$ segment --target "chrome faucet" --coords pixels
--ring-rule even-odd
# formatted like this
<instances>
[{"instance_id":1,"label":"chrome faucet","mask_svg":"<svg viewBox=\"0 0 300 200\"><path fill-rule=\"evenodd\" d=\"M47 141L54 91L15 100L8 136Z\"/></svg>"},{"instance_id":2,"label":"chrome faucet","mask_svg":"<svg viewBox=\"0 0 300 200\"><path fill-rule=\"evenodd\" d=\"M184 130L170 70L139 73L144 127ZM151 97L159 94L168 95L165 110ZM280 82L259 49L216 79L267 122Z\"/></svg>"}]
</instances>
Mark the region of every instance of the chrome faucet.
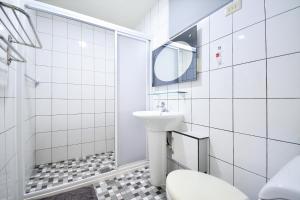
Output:
<instances>
[{"instance_id":1,"label":"chrome faucet","mask_svg":"<svg viewBox=\"0 0 300 200\"><path fill-rule=\"evenodd\" d=\"M163 112L168 112L168 108L167 110L165 102L162 101L159 106L158 104L157 107L158 108L160 108L160 111Z\"/></svg>"}]
</instances>

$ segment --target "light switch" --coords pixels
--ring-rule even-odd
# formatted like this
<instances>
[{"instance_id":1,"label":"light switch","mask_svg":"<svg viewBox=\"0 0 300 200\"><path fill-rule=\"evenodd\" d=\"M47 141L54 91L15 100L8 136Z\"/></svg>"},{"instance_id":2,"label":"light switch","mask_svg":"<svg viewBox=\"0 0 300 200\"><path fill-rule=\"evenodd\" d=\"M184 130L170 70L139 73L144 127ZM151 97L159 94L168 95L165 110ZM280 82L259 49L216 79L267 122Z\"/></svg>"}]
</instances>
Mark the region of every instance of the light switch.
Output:
<instances>
[{"instance_id":1,"label":"light switch","mask_svg":"<svg viewBox=\"0 0 300 200\"><path fill-rule=\"evenodd\" d=\"M227 6L226 11L226 16L227 16L234 13L235 12L241 9L242 7L242 0L234 0L232 3Z\"/></svg>"}]
</instances>

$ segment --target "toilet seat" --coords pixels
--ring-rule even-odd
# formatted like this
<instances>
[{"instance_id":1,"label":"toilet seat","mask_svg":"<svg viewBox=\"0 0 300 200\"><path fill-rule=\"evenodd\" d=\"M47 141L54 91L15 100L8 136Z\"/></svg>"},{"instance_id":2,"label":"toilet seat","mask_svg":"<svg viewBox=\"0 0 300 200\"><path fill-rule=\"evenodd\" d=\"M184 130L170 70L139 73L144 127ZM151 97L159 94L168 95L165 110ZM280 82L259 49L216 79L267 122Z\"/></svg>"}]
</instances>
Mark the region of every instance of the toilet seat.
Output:
<instances>
[{"instance_id":1,"label":"toilet seat","mask_svg":"<svg viewBox=\"0 0 300 200\"><path fill-rule=\"evenodd\" d=\"M170 200L248 200L247 196L236 188L224 181L212 176L203 173L190 170L177 170L170 173L167 178L166 185L167 195Z\"/></svg>"}]
</instances>

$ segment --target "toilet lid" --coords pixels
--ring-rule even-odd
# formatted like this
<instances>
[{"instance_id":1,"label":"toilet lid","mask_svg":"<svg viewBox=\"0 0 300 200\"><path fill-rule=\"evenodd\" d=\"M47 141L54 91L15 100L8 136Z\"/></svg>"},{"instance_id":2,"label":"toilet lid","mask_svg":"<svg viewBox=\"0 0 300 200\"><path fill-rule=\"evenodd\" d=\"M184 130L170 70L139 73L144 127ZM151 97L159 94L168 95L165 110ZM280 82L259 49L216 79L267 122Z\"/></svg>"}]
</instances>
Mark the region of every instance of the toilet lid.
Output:
<instances>
[{"instance_id":1,"label":"toilet lid","mask_svg":"<svg viewBox=\"0 0 300 200\"><path fill-rule=\"evenodd\" d=\"M231 185L224 181L212 176L199 172L188 170L177 170L172 172L168 175L166 183L166 187L169 197L173 200L248 200L248 197L243 193Z\"/></svg>"}]
</instances>

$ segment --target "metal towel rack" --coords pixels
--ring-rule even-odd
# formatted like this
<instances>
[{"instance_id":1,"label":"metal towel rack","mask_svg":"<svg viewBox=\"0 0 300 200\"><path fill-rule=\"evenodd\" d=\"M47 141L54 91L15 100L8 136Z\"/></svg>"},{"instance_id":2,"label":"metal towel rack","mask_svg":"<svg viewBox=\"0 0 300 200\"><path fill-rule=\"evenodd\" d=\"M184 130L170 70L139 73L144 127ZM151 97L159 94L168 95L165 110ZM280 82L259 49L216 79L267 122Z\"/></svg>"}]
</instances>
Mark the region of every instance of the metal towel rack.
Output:
<instances>
[{"instance_id":1,"label":"metal towel rack","mask_svg":"<svg viewBox=\"0 0 300 200\"><path fill-rule=\"evenodd\" d=\"M26 60L17 50L17 49L12 46L12 43L15 43L30 47L37 48L42 48L42 44L34 27L30 17L26 11L16 6L0 1L0 8L1 12L0 13L4 16L0 20L0 22L9 34L7 40L4 36L0 35L0 49L7 55L6 58L0 58L0 62L4 63L9 66L12 61L21 62L26 62ZM19 17L24 17L28 20L25 20L29 25L30 32L26 31ZM24 76L34 82L36 87L40 83L34 79L26 74Z\"/></svg>"},{"instance_id":2,"label":"metal towel rack","mask_svg":"<svg viewBox=\"0 0 300 200\"><path fill-rule=\"evenodd\" d=\"M34 27L30 17L26 12L26 11L20 8L10 4L0 1L0 8L5 17L7 21L5 24L5 19L0 19L0 21L9 33L12 38L12 43L16 43L27 46L35 48L42 48L42 45L40 40ZM33 33L34 37L35 38L31 38L30 35L25 29L20 19L19 14L21 14L21 16L25 16L31 29L31 33ZM16 20L11 19L11 18L8 13L11 12ZM33 44L36 43L33 41L37 41L38 45ZM18 30L18 25L21 29L21 31Z\"/></svg>"}]
</instances>

